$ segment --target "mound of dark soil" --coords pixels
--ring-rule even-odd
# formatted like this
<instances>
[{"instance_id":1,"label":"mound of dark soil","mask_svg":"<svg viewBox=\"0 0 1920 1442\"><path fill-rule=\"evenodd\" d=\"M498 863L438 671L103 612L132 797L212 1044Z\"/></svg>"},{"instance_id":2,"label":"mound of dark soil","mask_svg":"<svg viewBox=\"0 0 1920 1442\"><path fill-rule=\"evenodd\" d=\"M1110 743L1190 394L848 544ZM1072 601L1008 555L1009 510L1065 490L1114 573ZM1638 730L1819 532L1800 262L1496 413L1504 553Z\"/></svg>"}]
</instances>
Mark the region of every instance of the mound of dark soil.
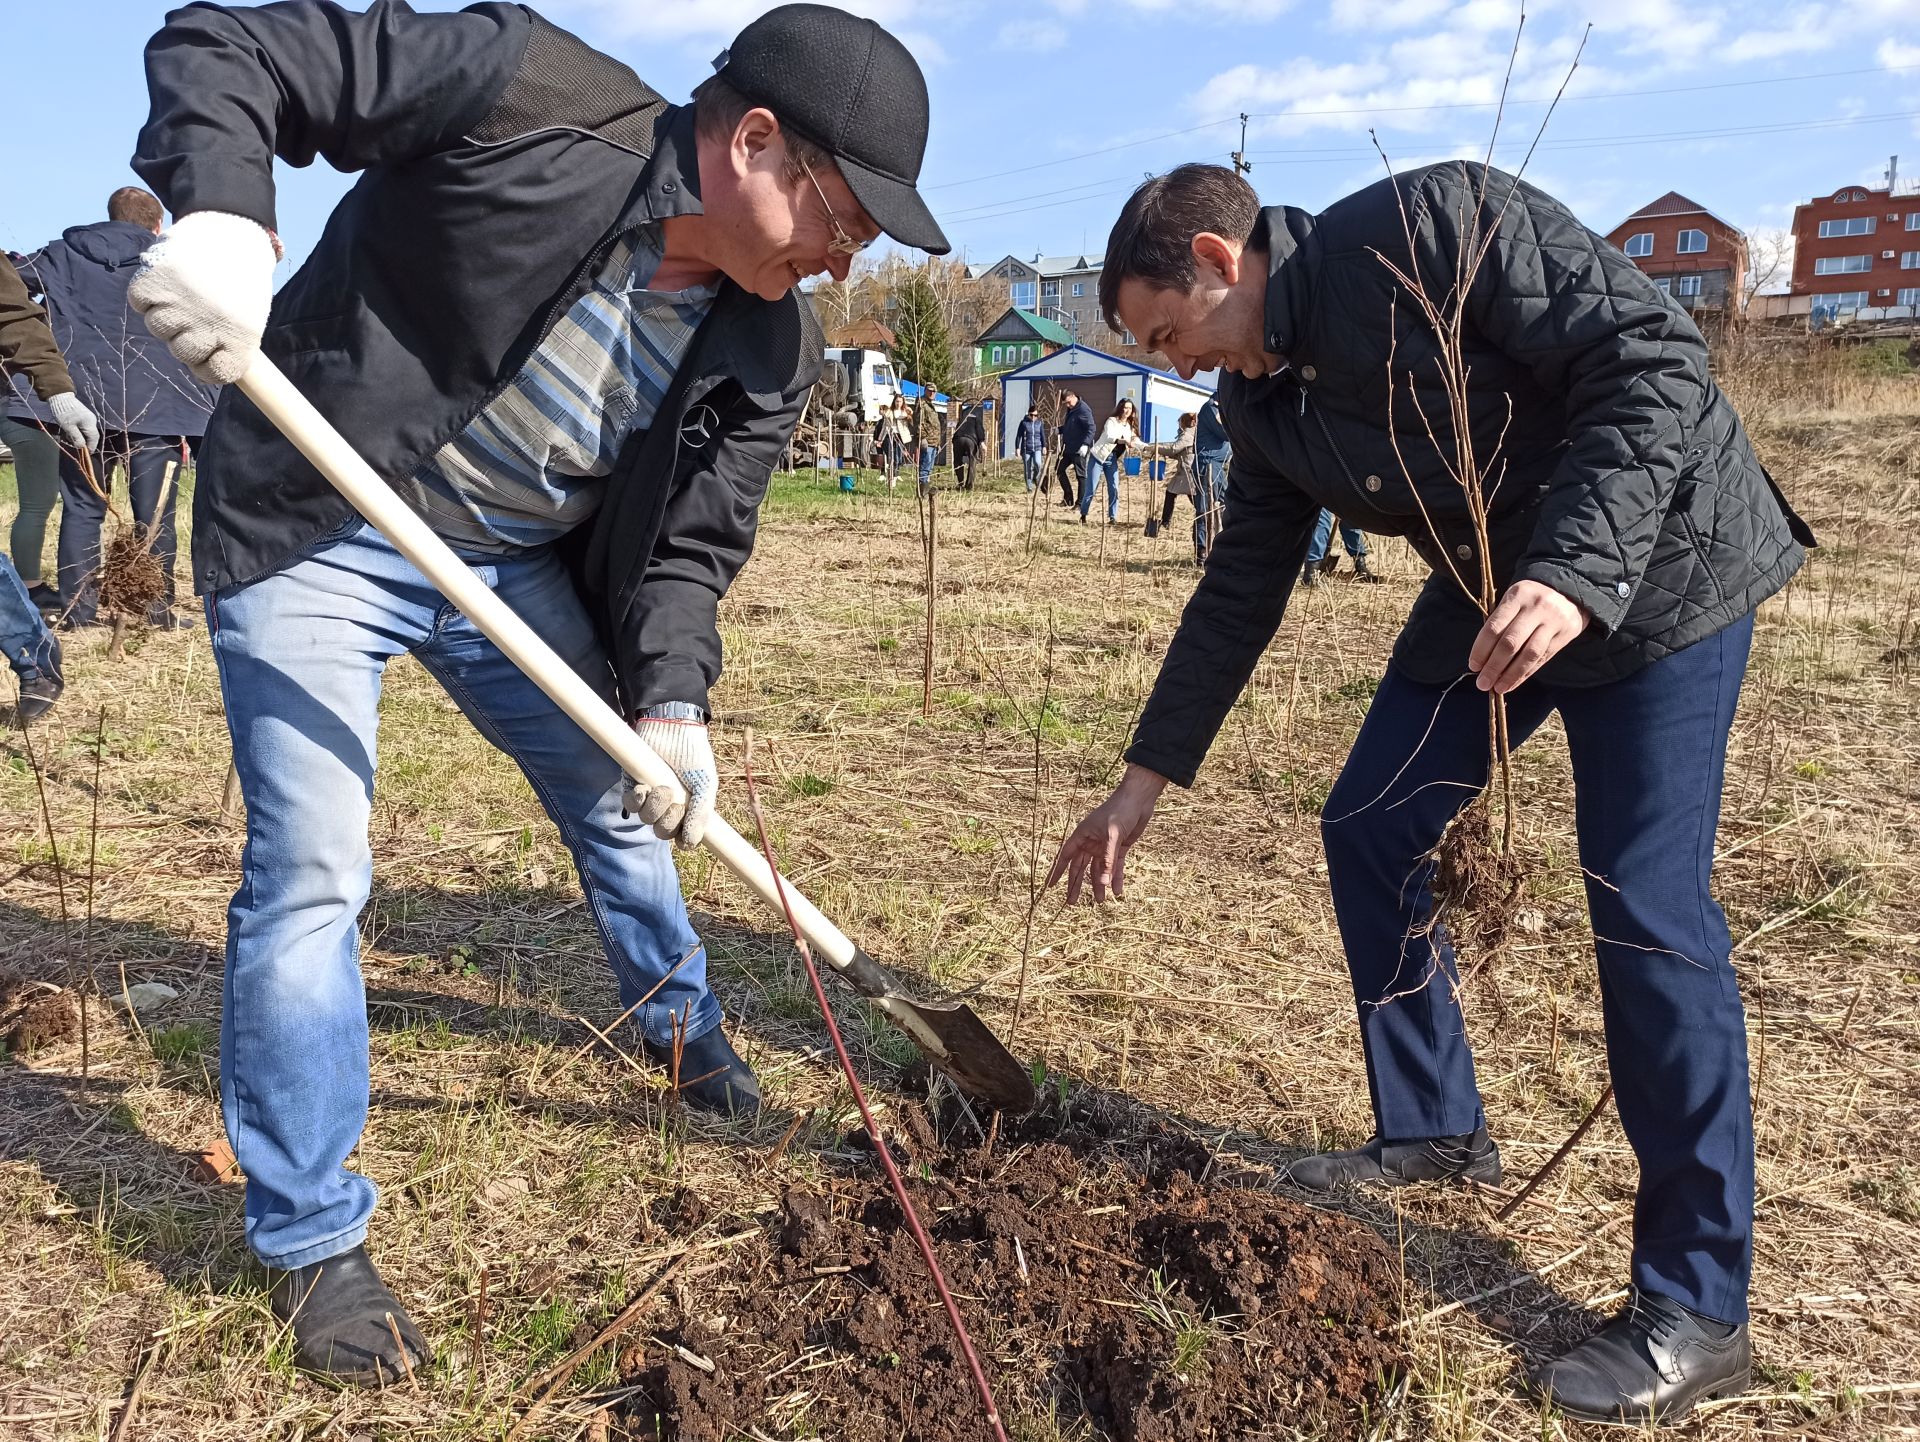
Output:
<instances>
[{"instance_id":1,"label":"mound of dark soil","mask_svg":"<svg viewBox=\"0 0 1920 1442\"><path fill-rule=\"evenodd\" d=\"M70 993L60 988L0 974L0 1042L11 1052L23 1055L77 1033L79 1026L78 1012Z\"/></svg>"},{"instance_id":2,"label":"mound of dark soil","mask_svg":"<svg viewBox=\"0 0 1920 1442\"><path fill-rule=\"evenodd\" d=\"M987 1155L978 1145L941 1149L921 1114L907 1114L914 1153L902 1166L988 1371L1010 1436L1086 1436L1133 1442L1263 1438L1299 1428L1336 1436L1354 1432L1362 1403L1373 1403L1406 1361L1387 1309L1399 1281L1392 1255L1372 1231L1264 1192L1199 1182L1206 1151L1170 1133L1144 1168L1099 1153L1100 1138L1045 1122L1026 1124ZM629 1436L700 1442L744 1436L830 1436L850 1442L977 1442L991 1433L909 1229L876 1166L817 1191L790 1190L763 1243L750 1244L729 1284L694 1284L657 1314L641 1374L652 1404L628 1414Z\"/></svg>"}]
</instances>

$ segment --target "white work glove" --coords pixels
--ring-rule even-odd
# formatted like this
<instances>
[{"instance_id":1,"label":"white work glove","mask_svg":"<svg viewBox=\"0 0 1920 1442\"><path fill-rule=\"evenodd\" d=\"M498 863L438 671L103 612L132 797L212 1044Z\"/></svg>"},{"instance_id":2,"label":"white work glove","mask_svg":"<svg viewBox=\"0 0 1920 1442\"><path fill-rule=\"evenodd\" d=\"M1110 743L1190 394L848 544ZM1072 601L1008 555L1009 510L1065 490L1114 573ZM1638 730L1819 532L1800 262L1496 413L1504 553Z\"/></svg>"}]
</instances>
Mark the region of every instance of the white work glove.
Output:
<instances>
[{"instance_id":1,"label":"white work glove","mask_svg":"<svg viewBox=\"0 0 1920 1442\"><path fill-rule=\"evenodd\" d=\"M1079 458L1084 459L1089 455L1090 447L1086 445L1082 445L1077 452Z\"/></svg>"},{"instance_id":2,"label":"white work glove","mask_svg":"<svg viewBox=\"0 0 1920 1442\"><path fill-rule=\"evenodd\" d=\"M648 708L634 724L636 735L654 751L678 777L688 796L684 802L676 800L670 787L653 787L632 778L625 778L622 811L653 825L657 835L690 848L699 846L714 808L717 788L717 769L703 712L688 703L665 703Z\"/></svg>"},{"instance_id":3,"label":"white work glove","mask_svg":"<svg viewBox=\"0 0 1920 1442\"><path fill-rule=\"evenodd\" d=\"M237 382L258 350L272 300L272 278L279 251L278 239L254 221L224 212L202 211L180 217L142 257L142 269L127 292L130 304L145 317L149 329L201 380L214 385Z\"/></svg>"},{"instance_id":4,"label":"white work glove","mask_svg":"<svg viewBox=\"0 0 1920 1442\"><path fill-rule=\"evenodd\" d=\"M74 393L68 392L51 397L47 403L55 422L68 445L78 451L93 452L100 450L101 432L97 417Z\"/></svg>"}]
</instances>

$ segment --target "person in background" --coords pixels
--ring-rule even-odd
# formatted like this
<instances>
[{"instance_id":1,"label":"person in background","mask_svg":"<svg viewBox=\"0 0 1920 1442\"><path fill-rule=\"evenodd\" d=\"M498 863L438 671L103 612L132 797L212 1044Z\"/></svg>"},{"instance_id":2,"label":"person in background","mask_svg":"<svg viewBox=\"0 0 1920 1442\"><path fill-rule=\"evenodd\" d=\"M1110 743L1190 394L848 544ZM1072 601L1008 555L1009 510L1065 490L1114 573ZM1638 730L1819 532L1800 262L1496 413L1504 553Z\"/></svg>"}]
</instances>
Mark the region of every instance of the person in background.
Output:
<instances>
[{"instance_id":1,"label":"person in background","mask_svg":"<svg viewBox=\"0 0 1920 1442\"><path fill-rule=\"evenodd\" d=\"M1145 533L1149 538L1157 536L1161 528L1171 524L1179 496L1194 497L1193 467L1194 437L1197 413L1185 413L1179 417L1175 440L1159 448L1167 463L1164 500L1160 515L1149 515ZM1196 562L1204 560L1200 552L1196 533Z\"/></svg>"},{"instance_id":2,"label":"person in background","mask_svg":"<svg viewBox=\"0 0 1920 1442\"><path fill-rule=\"evenodd\" d=\"M92 410L76 395L74 380L55 339L43 308L36 304L10 258L0 256L0 347L10 384L16 388L22 378L44 404L66 443L77 451L94 451L100 444L100 426ZM57 609L58 592L40 582L46 526L59 492L59 446L40 423L0 414L0 439L12 453L19 508L11 528L9 545L16 574L36 608Z\"/></svg>"},{"instance_id":3,"label":"person in background","mask_svg":"<svg viewBox=\"0 0 1920 1442\"><path fill-rule=\"evenodd\" d=\"M961 405L958 420L952 435L952 462L959 490L970 491L974 488L980 456L986 444L984 408L979 399Z\"/></svg>"},{"instance_id":4,"label":"person in background","mask_svg":"<svg viewBox=\"0 0 1920 1442\"><path fill-rule=\"evenodd\" d=\"M1016 450L1022 463L1024 488L1030 494L1038 484L1044 486L1042 467L1047 439L1047 427L1041 415L1039 404L1031 403L1025 418L1020 422L1016 437Z\"/></svg>"},{"instance_id":5,"label":"person in background","mask_svg":"<svg viewBox=\"0 0 1920 1442\"><path fill-rule=\"evenodd\" d=\"M28 376L41 400L47 401L67 441L77 449L90 449L98 444L98 424L90 410L80 402L43 310L33 302L21 278L7 261L0 258L0 372ZM61 647L37 608L28 587L11 561L0 555L0 648L20 684L14 717L21 726L36 721L50 710L64 690ZM25 428L53 444L37 426Z\"/></svg>"},{"instance_id":6,"label":"person in background","mask_svg":"<svg viewBox=\"0 0 1920 1442\"><path fill-rule=\"evenodd\" d=\"M1332 510L1323 508L1318 519L1312 540L1309 545L1301 579L1305 588L1312 589L1319 585L1322 577L1333 573L1337 569L1338 555L1330 550L1332 533L1337 524L1346 553L1353 559L1355 578L1364 583L1377 583L1380 578L1369 566L1367 544L1361 531L1336 517Z\"/></svg>"},{"instance_id":7,"label":"person in background","mask_svg":"<svg viewBox=\"0 0 1920 1442\"><path fill-rule=\"evenodd\" d=\"M1055 471L1061 492L1060 504L1065 507L1077 507L1080 493L1090 485L1089 454L1097 429L1091 408L1077 393L1069 390L1061 394L1065 412L1059 431L1061 450Z\"/></svg>"},{"instance_id":8,"label":"person in background","mask_svg":"<svg viewBox=\"0 0 1920 1442\"><path fill-rule=\"evenodd\" d=\"M23 261L20 274L31 290L45 299L53 332L75 376L77 392L101 419L101 442L91 461L92 477L77 454L63 454L59 462L63 504L58 543L58 588L63 627L98 625L97 573L102 560L101 535L107 504L102 494L116 466L126 469L132 513L166 572L166 595L153 606L146 620L160 629L179 629L192 623L173 609L173 574L177 551L175 478L189 440L197 444L215 404L215 388L200 383L141 322L126 298L143 254L156 243L166 215L158 198L139 187L123 187L108 197L107 220L67 229L61 238ZM11 410L15 416L43 420L42 408L16 388Z\"/></svg>"},{"instance_id":9,"label":"person in background","mask_svg":"<svg viewBox=\"0 0 1920 1442\"><path fill-rule=\"evenodd\" d=\"M931 488L933 470L948 444L949 419L946 410L928 388L923 386L914 408L914 441L918 465L918 485L923 492Z\"/></svg>"},{"instance_id":10,"label":"person in background","mask_svg":"<svg viewBox=\"0 0 1920 1442\"><path fill-rule=\"evenodd\" d=\"M1196 512L1194 536L1196 551L1203 566L1210 553L1224 514L1227 481L1232 449L1216 394L1202 404L1195 427L1194 501Z\"/></svg>"},{"instance_id":11,"label":"person in background","mask_svg":"<svg viewBox=\"0 0 1920 1442\"><path fill-rule=\"evenodd\" d=\"M911 439L911 422L904 397L897 396L883 408L876 422L873 437L877 461L885 476L889 491L896 489L899 470L905 463Z\"/></svg>"},{"instance_id":12,"label":"person in background","mask_svg":"<svg viewBox=\"0 0 1920 1442\"><path fill-rule=\"evenodd\" d=\"M1090 460L1100 468L1097 475L1104 476L1107 494L1107 521L1110 525L1117 520L1119 493L1119 469L1127 449L1138 444L1136 408L1131 398L1122 397L1112 414L1104 423L1099 437L1090 449ZM1088 521L1096 489L1096 473L1090 465L1080 497L1079 508L1082 524Z\"/></svg>"}]
</instances>

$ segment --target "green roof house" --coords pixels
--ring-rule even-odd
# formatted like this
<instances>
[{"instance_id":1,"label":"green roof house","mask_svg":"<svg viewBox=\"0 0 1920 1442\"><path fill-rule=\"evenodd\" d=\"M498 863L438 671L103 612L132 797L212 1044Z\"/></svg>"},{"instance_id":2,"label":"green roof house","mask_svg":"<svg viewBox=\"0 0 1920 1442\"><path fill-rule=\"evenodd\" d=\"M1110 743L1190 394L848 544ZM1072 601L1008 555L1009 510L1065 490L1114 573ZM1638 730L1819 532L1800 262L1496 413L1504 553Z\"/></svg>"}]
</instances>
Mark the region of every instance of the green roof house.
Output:
<instances>
[{"instance_id":1,"label":"green roof house","mask_svg":"<svg viewBox=\"0 0 1920 1442\"><path fill-rule=\"evenodd\" d=\"M974 340L974 361L976 374L998 373L1041 358L1072 345L1073 338L1063 325L1024 309L1010 308Z\"/></svg>"}]
</instances>

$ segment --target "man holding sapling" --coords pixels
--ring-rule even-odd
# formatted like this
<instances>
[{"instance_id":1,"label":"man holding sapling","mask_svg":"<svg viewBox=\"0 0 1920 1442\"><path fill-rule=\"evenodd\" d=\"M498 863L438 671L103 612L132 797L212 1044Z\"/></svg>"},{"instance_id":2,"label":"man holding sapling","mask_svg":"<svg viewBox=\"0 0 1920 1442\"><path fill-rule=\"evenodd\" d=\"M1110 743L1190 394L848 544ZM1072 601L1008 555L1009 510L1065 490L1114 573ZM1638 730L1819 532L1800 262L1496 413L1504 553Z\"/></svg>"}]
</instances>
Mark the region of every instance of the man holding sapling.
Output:
<instances>
[{"instance_id":1,"label":"man holding sapling","mask_svg":"<svg viewBox=\"0 0 1920 1442\"><path fill-rule=\"evenodd\" d=\"M1747 1382L1754 1162L1745 1035L1726 926L1709 888L1725 752L1758 605L1791 577L1813 539L1756 459L1738 417L1711 379L1701 334L1626 257L1539 190L1474 164L1448 162L1384 180L1318 214L1260 204L1248 183L1223 167L1185 165L1138 188L1111 232L1100 286L1105 315L1188 374L1218 366L1233 449L1225 524L1163 664L1116 791L1070 835L1052 869L1073 899L1122 895L1124 866L1166 784L1187 785L1279 624L1323 506L1374 533L1404 536L1432 567L1322 818L1330 886L1357 1000L1377 1135L1362 1148L1303 1158L1291 1174L1304 1187L1500 1179L1466 1039L1447 929L1433 916L1432 853L1448 823L1489 781L1489 692L1503 696L1514 745L1557 710L1567 731L1617 1109L1639 1162L1630 1305L1597 1335L1530 1374L1530 1385L1572 1416L1608 1421L1668 1421ZM1449 468L1457 454L1434 331L1388 262L1442 305L1464 275L1465 424L1488 483L1484 530ZM1498 600L1484 616L1474 597L1485 547Z\"/></svg>"},{"instance_id":2,"label":"man holding sapling","mask_svg":"<svg viewBox=\"0 0 1920 1442\"><path fill-rule=\"evenodd\" d=\"M822 364L823 338L798 283L811 274L844 280L852 257L881 234L941 254L948 244L914 187L927 135L928 93L913 57L877 24L822 5L781 5L748 25L686 106L669 104L629 69L518 4L426 14L383 0L361 14L315 0L253 8L195 5L174 12L146 51L152 106L134 164L179 216L131 291L152 329L206 379L232 383L263 350L378 471L554 649L623 710L683 783L688 800L634 782L359 517L235 387L224 392L201 454L192 538L249 822L242 881L230 908L221 1051L224 1122L247 1183L246 1232L304 1365L353 1383L397 1380L429 1351L365 1252L375 1187L345 1166L368 1114L368 1039L355 924L370 890L369 822L381 677L388 660L410 651L437 677L485 737L517 760L569 848L631 1022L691 1105L725 1115L758 1107L756 1078L728 1040L665 838L697 845L713 807L718 776L705 725L721 658L715 606L752 550L759 505ZM300 269L274 297L274 158L362 172Z\"/></svg>"}]
</instances>

